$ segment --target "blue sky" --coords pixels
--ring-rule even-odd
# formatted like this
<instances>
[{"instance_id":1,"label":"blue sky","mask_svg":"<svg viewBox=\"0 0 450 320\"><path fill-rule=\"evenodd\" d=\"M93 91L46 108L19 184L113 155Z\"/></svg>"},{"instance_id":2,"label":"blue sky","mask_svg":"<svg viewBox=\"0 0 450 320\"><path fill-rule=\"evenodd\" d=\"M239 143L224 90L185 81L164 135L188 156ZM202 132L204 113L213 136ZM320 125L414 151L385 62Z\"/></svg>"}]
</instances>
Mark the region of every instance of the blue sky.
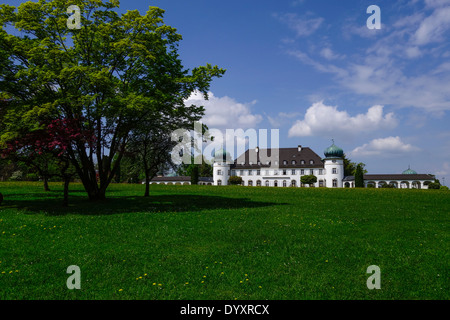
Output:
<instances>
[{"instance_id":1,"label":"blue sky","mask_svg":"<svg viewBox=\"0 0 450 320\"><path fill-rule=\"evenodd\" d=\"M223 129L280 129L280 147L309 146L321 156L333 139L353 161L364 162L369 173L400 173L409 166L420 173L430 173L450 183L450 0L349 1L321 0L238 0L221 1L211 0L130 0L121 2L120 11L137 9L143 14L151 5L166 9L165 22L176 28L183 37L180 47L180 54L185 66L191 68L208 63L228 69L224 77L213 82L209 101L202 101L194 95L189 102L202 103L206 108L205 122L209 127ZM381 30L369 30L365 23L370 16L366 11L370 5L378 5L381 10ZM17 4L21 1L4 1L9 4Z\"/></svg>"}]
</instances>

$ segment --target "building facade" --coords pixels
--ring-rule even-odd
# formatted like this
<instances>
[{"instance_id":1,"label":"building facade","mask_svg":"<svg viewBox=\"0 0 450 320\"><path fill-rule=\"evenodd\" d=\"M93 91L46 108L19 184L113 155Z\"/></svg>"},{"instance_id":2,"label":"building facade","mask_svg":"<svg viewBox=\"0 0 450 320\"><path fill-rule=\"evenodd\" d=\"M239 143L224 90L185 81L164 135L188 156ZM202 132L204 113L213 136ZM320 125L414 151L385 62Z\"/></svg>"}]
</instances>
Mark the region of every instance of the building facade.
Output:
<instances>
[{"instance_id":1,"label":"building facade","mask_svg":"<svg viewBox=\"0 0 450 320\"><path fill-rule=\"evenodd\" d=\"M323 187L332 188L355 187L354 176L344 176L344 151L337 146L333 144L324 150L324 159L307 147L288 148L270 149L250 149L236 159L232 161L229 153L222 149L216 152L213 168L213 184L217 186L229 184L228 180L232 176L238 176L242 178L242 186L290 187ZM428 183L435 181L435 176L428 174L419 174L409 168L401 174L384 174L364 175L364 182L366 187L382 188L386 183L396 188L407 188L428 189ZM301 182L301 177L307 175L315 175L318 181L311 185L306 185Z\"/></svg>"},{"instance_id":2,"label":"building facade","mask_svg":"<svg viewBox=\"0 0 450 320\"><path fill-rule=\"evenodd\" d=\"M249 186L290 187L310 187L301 182L301 177L307 175L313 175L317 177L317 182L310 186L319 187L342 188L344 176L343 150L333 144L324 151L325 158L323 159L308 147L303 147L299 145L297 148L282 148L274 150L270 149L261 149L257 148L248 150L231 163L229 153L224 150L220 150L215 154L214 171L214 185L228 185L228 181L231 176L238 176L242 178L242 185Z\"/></svg>"}]
</instances>

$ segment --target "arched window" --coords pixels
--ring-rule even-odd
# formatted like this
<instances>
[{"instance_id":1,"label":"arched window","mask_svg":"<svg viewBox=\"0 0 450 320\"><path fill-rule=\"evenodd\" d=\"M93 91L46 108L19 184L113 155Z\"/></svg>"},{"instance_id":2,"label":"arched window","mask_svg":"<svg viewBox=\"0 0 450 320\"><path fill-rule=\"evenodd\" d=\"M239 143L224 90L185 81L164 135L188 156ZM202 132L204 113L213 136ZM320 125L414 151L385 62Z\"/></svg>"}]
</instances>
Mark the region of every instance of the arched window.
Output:
<instances>
[{"instance_id":1,"label":"arched window","mask_svg":"<svg viewBox=\"0 0 450 320\"><path fill-rule=\"evenodd\" d=\"M221 186L222 184L222 180L218 180L217 183L218 186Z\"/></svg>"},{"instance_id":2,"label":"arched window","mask_svg":"<svg viewBox=\"0 0 450 320\"><path fill-rule=\"evenodd\" d=\"M248 186L253 186L253 181L251 180L248 181Z\"/></svg>"},{"instance_id":3,"label":"arched window","mask_svg":"<svg viewBox=\"0 0 450 320\"><path fill-rule=\"evenodd\" d=\"M305 163L305 161L303 160L301 160L301 164L304 165Z\"/></svg>"},{"instance_id":4,"label":"arched window","mask_svg":"<svg viewBox=\"0 0 450 320\"><path fill-rule=\"evenodd\" d=\"M283 187L287 187L287 183L286 180L283 180L282 185L283 183Z\"/></svg>"},{"instance_id":5,"label":"arched window","mask_svg":"<svg viewBox=\"0 0 450 320\"><path fill-rule=\"evenodd\" d=\"M285 159L283 162L283 165L287 165L288 163Z\"/></svg>"},{"instance_id":6,"label":"arched window","mask_svg":"<svg viewBox=\"0 0 450 320\"><path fill-rule=\"evenodd\" d=\"M309 162L310 164L314 164L314 160L310 160Z\"/></svg>"},{"instance_id":7,"label":"arched window","mask_svg":"<svg viewBox=\"0 0 450 320\"><path fill-rule=\"evenodd\" d=\"M278 187L278 182L276 179L274 182L274 187Z\"/></svg>"},{"instance_id":8,"label":"arched window","mask_svg":"<svg viewBox=\"0 0 450 320\"><path fill-rule=\"evenodd\" d=\"M268 187L270 186L270 184L269 180L266 180L265 182L265 186Z\"/></svg>"},{"instance_id":9,"label":"arched window","mask_svg":"<svg viewBox=\"0 0 450 320\"><path fill-rule=\"evenodd\" d=\"M291 182L291 186L294 187L296 187L296 180L292 180Z\"/></svg>"},{"instance_id":10,"label":"arched window","mask_svg":"<svg viewBox=\"0 0 450 320\"><path fill-rule=\"evenodd\" d=\"M335 189L337 186L337 181L338 183L337 179L333 179L332 184Z\"/></svg>"},{"instance_id":11,"label":"arched window","mask_svg":"<svg viewBox=\"0 0 450 320\"><path fill-rule=\"evenodd\" d=\"M291 165L293 165L297 164L296 163L295 159L294 161L293 159L291 163L293 164Z\"/></svg>"},{"instance_id":12,"label":"arched window","mask_svg":"<svg viewBox=\"0 0 450 320\"><path fill-rule=\"evenodd\" d=\"M256 185L257 186L261 186L261 180L257 180Z\"/></svg>"}]
</instances>

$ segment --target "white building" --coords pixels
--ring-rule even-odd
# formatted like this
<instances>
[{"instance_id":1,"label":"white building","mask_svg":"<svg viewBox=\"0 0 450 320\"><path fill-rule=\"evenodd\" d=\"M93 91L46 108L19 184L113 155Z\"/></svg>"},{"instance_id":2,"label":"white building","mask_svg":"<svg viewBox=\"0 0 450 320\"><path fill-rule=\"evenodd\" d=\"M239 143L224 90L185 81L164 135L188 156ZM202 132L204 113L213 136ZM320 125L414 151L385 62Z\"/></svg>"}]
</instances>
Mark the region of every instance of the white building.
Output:
<instances>
[{"instance_id":1,"label":"white building","mask_svg":"<svg viewBox=\"0 0 450 320\"><path fill-rule=\"evenodd\" d=\"M219 150L215 155L214 172L214 185L227 185L229 177L234 176L238 176L242 177L243 185L248 186L300 187L309 187L301 183L301 177L307 175L313 175L317 177L317 182L312 185L316 187L342 188L344 176L343 150L333 144L324 151L325 156L324 160L312 150L307 147L298 146L297 148L282 148L274 150L270 149L261 149L257 148L248 150L231 163L229 153L223 150Z\"/></svg>"},{"instance_id":2,"label":"white building","mask_svg":"<svg viewBox=\"0 0 450 320\"><path fill-rule=\"evenodd\" d=\"M296 148L264 149L249 149L232 162L229 153L224 150L216 151L213 169L213 177L214 185L228 185L228 179L232 176L238 176L242 178L242 185L249 186L292 187L310 187L301 183L301 177L305 175L315 175L318 181L311 186L332 188L355 187L354 176L344 177L344 153L342 149L336 146L334 143L324 151L324 158L322 158L309 148L300 146ZM366 187L371 186L378 188L386 184L390 184L397 188L415 188L428 189L428 182L434 182L435 176L428 174L418 174L409 168L401 174L364 175L364 182Z\"/></svg>"}]
</instances>

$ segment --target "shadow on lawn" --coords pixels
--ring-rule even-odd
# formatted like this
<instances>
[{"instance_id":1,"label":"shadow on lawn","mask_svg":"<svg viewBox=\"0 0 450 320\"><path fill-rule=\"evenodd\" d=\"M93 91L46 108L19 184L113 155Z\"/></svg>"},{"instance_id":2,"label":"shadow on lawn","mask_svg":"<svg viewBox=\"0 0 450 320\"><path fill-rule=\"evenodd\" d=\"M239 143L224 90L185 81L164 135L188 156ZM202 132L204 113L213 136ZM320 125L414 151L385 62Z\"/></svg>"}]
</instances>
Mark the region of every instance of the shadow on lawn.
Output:
<instances>
[{"instance_id":1,"label":"shadow on lawn","mask_svg":"<svg viewBox=\"0 0 450 320\"><path fill-rule=\"evenodd\" d=\"M66 215L72 214L95 215L105 215L120 214L138 212L196 212L205 210L254 208L278 205L283 205L282 203L278 203L254 201L246 198L230 198L207 195L196 195L177 194L173 195L154 195L147 198L136 196L124 196L116 197L112 196L104 201L91 202L85 199L71 197L69 207L62 207L62 203L60 198L47 197L38 199L17 199L11 198L1 208L6 208L24 210L26 214Z\"/></svg>"}]
</instances>

